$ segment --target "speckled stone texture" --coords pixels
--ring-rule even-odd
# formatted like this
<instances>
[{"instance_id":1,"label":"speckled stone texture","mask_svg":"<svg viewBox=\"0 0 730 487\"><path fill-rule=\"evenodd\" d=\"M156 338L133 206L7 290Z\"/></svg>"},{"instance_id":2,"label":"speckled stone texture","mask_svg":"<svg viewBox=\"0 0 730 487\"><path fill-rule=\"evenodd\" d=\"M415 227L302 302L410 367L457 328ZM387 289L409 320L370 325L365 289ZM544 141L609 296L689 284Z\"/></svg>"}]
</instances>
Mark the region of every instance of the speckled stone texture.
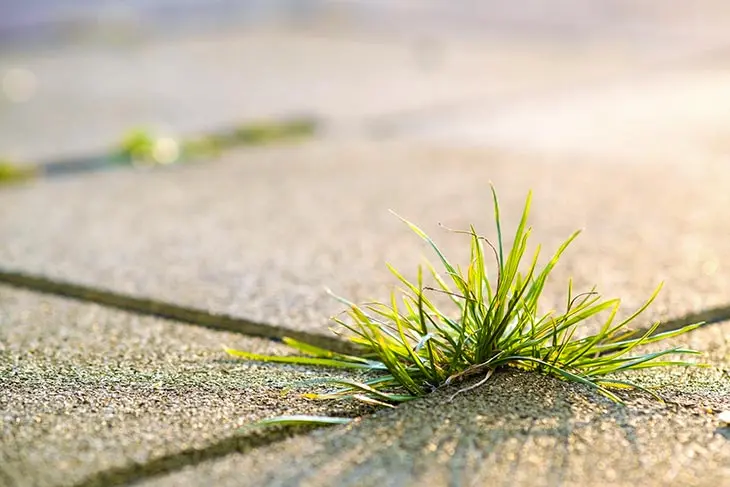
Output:
<instances>
[{"instance_id":1,"label":"speckled stone texture","mask_svg":"<svg viewBox=\"0 0 730 487\"><path fill-rule=\"evenodd\" d=\"M463 229L471 223L493 240L490 180L500 194L506 234L514 229L528 190L533 189L533 244L543 243L544 259L576 228L586 229L554 272L543 307L563 306L568 277L581 292L596 284L604 295L623 298L624 315L642 303L661 280L665 290L638 325L730 304L730 245L728 139L727 7L713 0L667 11L662 2L582 2L579 9L572 0L546 10L511 12L506 3L490 2L490 28L471 38L467 32L419 35L415 20L409 32L349 30L342 24L312 23L311 30L239 29L183 38L150 38L26 49L0 47L0 77L11 68L29 69L39 82L33 98L15 105L0 95L0 156L23 162L107 150L130 127L147 123L171 134L204 131L261 117L312 114L326 122L317 140L303 145L229 151L216 160L151 170L132 169L39 181L0 189L0 271L19 272L249 320L280 328L330 336L328 317L343 309L323 288L357 301L386 298L395 281L383 264L389 261L410 277L429 249L387 210L394 210L428 231L455 262L466 263L466 239L438 226ZM621 392L628 406L615 405L580 386L535 374L501 371L483 386L450 398L454 388L331 429L240 432L238 428L265 417L296 413L355 415L367 412L352 405L304 401L296 382L335 372L228 360L220 345L267 353L291 353L280 344L0 286L0 487L191 486L561 486L723 487L730 484L730 429L719 422L718 413L730 409L730 321L718 322L671 341L702 351L707 368L676 368L632 374L633 379L662 393L666 405L639 393Z\"/></svg>"},{"instance_id":2,"label":"speckled stone texture","mask_svg":"<svg viewBox=\"0 0 730 487\"><path fill-rule=\"evenodd\" d=\"M701 349L712 368L675 369L632 377L647 385L656 386L667 400L666 407L639 394L626 394L628 407L615 406L583 388L533 374L501 373L481 388L447 401L454 388L390 411L381 411L348 427L325 430L271 444L229 444L239 426L262 417L285 413L356 413L339 405L304 402L294 392L281 394L294 381L323 375L323 371L230 362L218 349L221 343L266 353L285 353L281 347L259 340L108 310L101 307L0 287L0 354L2 442L0 472L5 485L116 485L122 479L144 480L142 485L240 485L243 478L248 485L414 485L427 479L434 485L481 485L488 480L504 485L583 485L590 483L624 485L722 485L728 478L730 431L718 424L715 413L730 408L730 322L716 324L672 341ZM164 458L169 475L151 468ZM224 449L207 460L204 456L219 444Z\"/></svg>"},{"instance_id":3,"label":"speckled stone texture","mask_svg":"<svg viewBox=\"0 0 730 487\"><path fill-rule=\"evenodd\" d=\"M138 316L54 297L49 297L0 286L0 467L0 486L51 486L74 485L95 479L102 486L115 480L114 472L132 479L136 468L141 472L167 458L170 464L185 462L185 458L208 455L250 448L254 439L241 438L235 443L238 428L253 421L285 413L338 414L354 412L340 405L306 401L300 397L297 382L326 375L326 371L264 365L231 360L220 348L225 345L263 353L286 353L284 347L268 341Z\"/></svg>"},{"instance_id":4,"label":"speckled stone texture","mask_svg":"<svg viewBox=\"0 0 730 487\"><path fill-rule=\"evenodd\" d=\"M501 373L483 387L448 400L451 391L444 391L392 411L382 411L371 417L350 425L295 438L274 446L262 448L249 455L235 455L160 479L154 479L141 484L150 487L212 483L223 486L237 485L244 474L249 485L286 486L407 486L424 485L575 486L590 485L703 486L726 485L730 476L730 448L727 428L720 428L713 414L708 412L703 394L694 397L680 392L667 407L636 397L625 407L613 405L577 387L552 379L531 374ZM727 384L723 395L712 400L715 406L729 407Z\"/></svg>"},{"instance_id":5,"label":"speckled stone texture","mask_svg":"<svg viewBox=\"0 0 730 487\"><path fill-rule=\"evenodd\" d=\"M677 316L726 303L730 284L724 240L730 231L722 209L729 206L730 171L719 165L672 166L649 160L633 164L516 155L494 150L443 150L402 143L312 145L233 152L218 161L149 172L123 171L7 188L0 195L0 230L8 244L0 248L0 261L7 268L325 334L328 316L341 308L320 289L326 285L352 299L383 298L393 283L382 263L390 260L410 274L427 250L387 209L392 208L430 231L451 255L463 262L464 239L438 228L437 222L459 229L474 221L492 237L488 181L493 181L500 193L507 231L514 227L527 189L534 188L533 219L535 238L551 250L577 226L587 229L557 271L544 305L560 306L567 276L574 277L578 290L598 282L600 290L623 297L628 309L640 304L662 278L668 286L645 319ZM443 393L341 428L274 443L231 445L234 428L251 420L284 412L320 411L333 405L312 404L279 392L290 381L323 373L224 361L219 346L223 340L243 349L284 351L266 342L5 289L3 293L3 401L3 473L15 483L91 485L145 479L152 485L234 485L244 476L253 485L409 485L428 478L436 485L481 485L490 478L506 484L721 485L728 477L728 434L714 414L730 407L728 323L714 324L674 341L702 350L712 369L676 369L640 375L637 380L659 388L669 401L667 407L631 393L627 409L612 405L575 386L531 375L501 374L486 386L446 403ZM223 448L209 457L195 456L221 444Z\"/></svg>"},{"instance_id":6,"label":"speckled stone texture","mask_svg":"<svg viewBox=\"0 0 730 487\"><path fill-rule=\"evenodd\" d=\"M456 262L465 263L465 237L449 233L436 224L462 229L473 223L486 235L494 237L489 181L493 181L501 197L505 233L512 233L528 190L533 189L533 244L542 243L546 257L575 229L585 229L554 273L554 289L545 306L562 306L567 277L574 276L577 290L586 290L595 284L605 295L622 297L628 310L641 304L662 279L667 285L646 319L674 317L726 303L730 292L729 256L726 241L730 228L724 209L730 207L730 169L720 164L673 166L649 160L636 164L592 160L590 164L566 156L558 158L484 150L443 150L403 143L331 144L317 142L302 146L231 152L218 161L149 172L119 171L8 188L0 192L0 261L4 268L248 318L276 325L328 334L328 317L342 310L340 304L325 294L324 287L353 300L384 299L394 282L383 263L390 262L411 276L423 256L434 256L388 209L392 209L426 229Z\"/></svg>"},{"instance_id":7,"label":"speckled stone texture","mask_svg":"<svg viewBox=\"0 0 730 487\"><path fill-rule=\"evenodd\" d=\"M723 209L730 205L730 170L715 164L672 166L649 160L641 164L587 164L565 157L555 159L483 150L443 150L401 143L312 145L234 152L217 161L148 172L125 171L48 181L5 189L0 195L0 262L7 268L265 321L277 325L328 334L326 317L341 308L320 289L325 285L352 299L383 298L393 283L382 263L389 260L411 274L426 249L387 209L392 208L431 231L457 261L463 261L464 239L438 228L437 222L460 229L473 222L492 236L488 181L493 181L500 193L506 232L513 228L528 188L534 189L534 237L551 250L577 226L587 230L558 269L544 305L562 305L564 284L573 275L578 290L596 283L609 295L621 296L629 309L642 303L659 280L666 279L666 289L645 319L676 316L726 303L730 284L726 238L730 231ZM265 342L5 289L2 294L3 382L3 476L18 485L107 485L144 479L151 484L234 485L244 477L255 485L409 485L428 478L436 485L483 485L486 479L504 483L554 485L721 485L728 477L728 431L717 423L716 412L728 408L728 322L712 325L678 341L705 351L713 369L667 370L640 376L647 385L659 386L670 402L667 407L632 394L626 409L607 403L579 387L531 375L501 374L486 386L446 403L442 394L339 428L265 445L280 438L267 436L257 443L232 436L237 426L265 416L343 406L312 403L280 394L286 383L324 373L222 361L221 341L256 350L282 351Z\"/></svg>"},{"instance_id":8,"label":"speckled stone texture","mask_svg":"<svg viewBox=\"0 0 730 487\"><path fill-rule=\"evenodd\" d=\"M412 486L428 484L442 486L525 486L644 485L650 487L727 485L730 478L730 431L719 426L711 407L730 407L728 384L713 398L700 394L676 393L667 406L636 396L624 407L609 403L576 386L535 374L500 373L484 386L448 401L453 390L443 391L392 411L383 411L348 426L320 431L257 450L249 455L235 455L162 478L152 479L141 484L147 487L213 484L222 486L237 485L244 474L249 485L292 486Z\"/></svg>"},{"instance_id":9,"label":"speckled stone texture","mask_svg":"<svg viewBox=\"0 0 730 487\"><path fill-rule=\"evenodd\" d=\"M716 413L730 408L730 321L698 330L690 336L673 339L671 344L689 345L703 351L702 361L711 364L711 368L674 368L630 375L644 385L656 387L666 401L664 405L640 393L623 393L627 406L616 405L580 386L533 374L506 372L496 374L486 385L450 399L457 388L439 391L425 399L402 406L392 411L382 411L348 426L320 431L259 449L254 452L204 463L195 468L141 483L147 487L213 484L222 486L237 485L244 474L250 485L285 486L400 486L431 485L568 486L601 485L664 487L729 485L730 479L730 429L720 422Z\"/></svg>"}]
</instances>

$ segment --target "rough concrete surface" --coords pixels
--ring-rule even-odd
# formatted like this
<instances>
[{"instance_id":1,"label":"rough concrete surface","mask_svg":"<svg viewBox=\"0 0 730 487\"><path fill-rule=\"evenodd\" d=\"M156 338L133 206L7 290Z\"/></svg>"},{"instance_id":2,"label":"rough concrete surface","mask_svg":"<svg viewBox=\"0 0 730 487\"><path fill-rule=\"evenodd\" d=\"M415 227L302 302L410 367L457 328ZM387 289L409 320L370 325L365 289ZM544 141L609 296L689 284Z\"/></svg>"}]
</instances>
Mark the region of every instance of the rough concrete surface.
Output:
<instances>
[{"instance_id":1,"label":"rough concrete surface","mask_svg":"<svg viewBox=\"0 0 730 487\"><path fill-rule=\"evenodd\" d=\"M96 306L0 287L0 331L2 391L2 479L6 485L116 485L142 479L142 485L328 485L413 485L428 478L431 485L480 485L497 478L500 485L559 485L611 484L620 485L722 485L728 478L728 431L720 427L714 414L730 407L730 339L728 323L711 326L672 341L700 349L712 369L677 369L637 376L647 385L658 386L670 405L664 407L638 394L628 394L629 406L621 409L579 387L531 374L498 374L490 384L445 403L449 390L389 412L382 411L350 427L323 431L272 444L231 443L236 427L265 416L284 413L323 412L355 413L336 405L311 403L280 392L293 381L321 375L325 372L226 361L218 348L223 343L266 353L284 353L283 349L268 342L109 310ZM215 444L227 449L205 456Z\"/></svg>"},{"instance_id":2,"label":"rough concrete surface","mask_svg":"<svg viewBox=\"0 0 730 487\"><path fill-rule=\"evenodd\" d=\"M236 454L161 478L141 483L147 487L182 485L239 485L243 478L246 485L289 486L408 486L412 485L457 486L582 486L586 485L647 486L722 486L730 484L730 430L719 423L715 413L730 406L730 381L716 379L714 390L692 385L693 378L678 386L676 378L665 378L664 383L674 382L674 390L663 389L666 406L638 394L627 394L627 406L616 405L577 386L535 374L498 373L484 386L449 399L455 389L445 390L390 411L382 411L353 424L298 437L242 455ZM726 322L723 342L726 355L730 341Z\"/></svg>"},{"instance_id":3,"label":"rough concrete surface","mask_svg":"<svg viewBox=\"0 0 730 487\"><path fill-rule=\"evenodd\" d=\"M730 409L730 322L725 321L666 342L645 347L645 351L676 345L687 346L703 352L699 358L686 357L691 361L711 365L707 368L669 368L628 374L630 378L659 392L666 401L664 405L641 393L621 393L628 405L618 406L578 386L531 373L499 373L484 386L449 399L457 388L440 391L425 399L406 404L393 411L381 411L354 424L301 436L251 452L205 463L171 475L141 483L145 486L192 485L237 485L244 477L247 485L291 486L296 485L366 486L437 485L463 486L499 485L578 486L586 485L719 486L730 485L730 429L719 421L718 412Z\"/></svg>"},{"instance_id":4,"label":"rough concrete surface","mask_svg":"<svg viewBox=\"0 0 730 487\"><path fill-rule=\"evenodd\" d=\"M236 450L244 451L267 438L237 438L236 429L257 420L286 413L335 414L345 412L346 406L306 401L299 396L296 382L328 374L324 371L230 361L220 347L224 345L265 353L285 353L284 347L267 341L138 316L81 303L0 287L0 486L110 485L150 473L150 469L171 468L190 463L192 458L212 457Z\"/></svg>"},{"instance_id":5,"label":"rough concrete surface","mask_svg":"<svg viewBox=\"0 0 730 487\"><path fill-rule=\"evenodd\" d=\"M324 286L356 301L385 297L394 283L383 263L389 261L411 276L423 256L434 256L388 209L392 209L428 230L454 260L465 265L465 238L438 228L437 223L462 230L472 223L489 236L494 237L489 181L494 182L502 200L505 233L512 233L528 190L534 189L533 243L542 243L547 256L576 228L585 230L557 267L554 282L561 293L570 275L576 279L576 289L587 290L595 283L605 295L622 297L627 308L639 306L663 279L667 285L646 319L674 317L727 303L730 287L726 239L730 232L724 209L730 205L730 171L722 164L666 166L657 161L640 164L582 163L580 158L521 155L485 150L440 150L400 143L338 144L313 143L306 146L232 152L219 161L150 172L118 172L36 183L0 191L0 261L4 269L21 271L304 330L327 333L328 317L342 310L340 304L325 294ZM560 292L546 306L563 306Z\"/></svg>"},{"instance_id":6,"label":"rough concrete surface","mask_svg":"<svg viewBox=\"0 0 730 487\"><path fill-rule=\"evenodd\" d=\"M94 28L110 36L43 47L5 44L0 49L0 156L30 162L107 149L129 128L145 123L170 134L203 131L263 117L310 113L325 121L325 137L304 145L230 151L217 160L164 168L115 171L30 182L0 189L0 269L106 290L316 334L328 334L328 317L342 308L322 287L356 301L385 298L394 283L383 262L391 262L410 276L429 251L388 209L394 210L426 229L455 261L466 265L466 239L437 226L465 229L471 223L494 240L489 181L500 193L506 234L514 229L527 191L533 188L533 239L548 254L577 227L586 229L558 266L543 303L546 308L562 306L568 276L582 292L594 285L608 297L621 296L627 312L640 305L662 279L666 288L639 325L718 307L717 322L671 341L700 350L708 368L675 368L631 374L631 378L662 393L666 405L635 392L621 392L628 406L615 405L580 386L533 374L500 371L485 385L447 400L455 388L327 430L236 431L257 419L287 413L361 414L353 405L304 401L290 385L334 372L227 360L221 344L258 352L290 353L279 344L0 286L0 486L193 485L350 486L450 485L721 487L730 484L730 431L717 414L730 409L730 287L728 125L727 5L713 0L667 8L663 2L561 0L544 9L537 0L512 8L508 2L484 2L480 9L455 12L432 2L388 2L388 15L366 3L308 3L311 23L294 28L240 28L182 36L116 36L100 21ZM344 13L353 11L362 22L355 29Z\"/></svg>"}]
</instances>

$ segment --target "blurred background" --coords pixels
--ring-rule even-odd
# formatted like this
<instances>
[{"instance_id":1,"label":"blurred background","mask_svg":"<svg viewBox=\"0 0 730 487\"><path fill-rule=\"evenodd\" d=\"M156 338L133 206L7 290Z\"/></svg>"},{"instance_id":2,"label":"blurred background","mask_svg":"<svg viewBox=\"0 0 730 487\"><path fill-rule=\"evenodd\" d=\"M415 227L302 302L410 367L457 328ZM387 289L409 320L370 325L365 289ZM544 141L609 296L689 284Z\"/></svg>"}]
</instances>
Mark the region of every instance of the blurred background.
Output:
<instances>
[{"instance_id":1,"label":"blurred background","mask_svg":"<svg viewBox=\"0 0 730 487\"><path fill-rule=\"evenodd\" d=\"M4 0L0 7L0 155L7 172L23 165L84 163L93 165L121 155L172 163L186 153L204 155L233 145L277 140L291 134L329 138L398 138L444 144L491 146L550 154L584 154L590 159L686 161L688 156L723 161L730 141L730 3L720 0L669 2L658 0L451 0L368 0Z\"/></svg>"}]
</instances>

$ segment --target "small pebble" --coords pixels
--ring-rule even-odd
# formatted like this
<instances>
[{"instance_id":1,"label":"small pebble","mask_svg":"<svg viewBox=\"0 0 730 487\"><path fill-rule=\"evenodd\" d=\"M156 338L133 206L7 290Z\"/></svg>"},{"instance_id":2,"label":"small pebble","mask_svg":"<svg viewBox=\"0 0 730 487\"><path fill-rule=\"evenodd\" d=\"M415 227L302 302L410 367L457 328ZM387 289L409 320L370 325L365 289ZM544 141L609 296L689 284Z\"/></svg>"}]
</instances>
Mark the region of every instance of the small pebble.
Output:
<instances>
[{"instance_id":1,"label":"small pebble","mask_svg":"<svg viewBox=\"0 0 730 487\"><path fill-rule=\"evenodd\" d=\"M719 413L717 417L720 423L725 426L730 426L730 410L726 410Z\"/></svg>"}]
</instances>

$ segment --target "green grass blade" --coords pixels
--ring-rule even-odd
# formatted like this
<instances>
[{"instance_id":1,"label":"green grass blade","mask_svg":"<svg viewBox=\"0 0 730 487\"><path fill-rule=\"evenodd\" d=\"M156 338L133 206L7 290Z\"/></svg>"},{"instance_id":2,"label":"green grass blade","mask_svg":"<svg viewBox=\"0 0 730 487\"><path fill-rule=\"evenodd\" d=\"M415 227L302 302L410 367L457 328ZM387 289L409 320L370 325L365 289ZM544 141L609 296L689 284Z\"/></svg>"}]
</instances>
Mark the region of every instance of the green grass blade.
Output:
<instances>
[{"instance_id":1,"label":"green grass blade","mask_svg":"<svg viewBox=\"0 0 730 487\"><path fill-rule=\"evenodd\" d=\"M601 380L596 382L605 387L616 387L618 386L624 388L635 389L650 395L655 399L662 403L664 402L663 398L660 395L646 387L640 385L634 382L626 380L606 379Z\"/></svg>"},{"instance_id":2,"label":"green grass blade","mask_svg":"<svg viewBox=\"0 0 730 487\"><path fill-rule=\"evenodd\" d=\"M500 212L499 204L497 194L494 185L490 185L493 199L494 217L495 221L498 240L498 266L500 270L504 267L504 254ZM498 277L498 283L502 279Z\"/></svg>"},{"instance_id":3,"label":"green grass blade","mask_svg":"<svg viewBox=\"0 0 730 487\"><path fill-rule=\"evenodd\" d=\"M316 426L339 425L351 423L352 418L324 416L306 415L287 415L261 420L251 425L252 426L287 426L310 425Z\"/></svg>"},{"instance_id":4,"label":"green grass blade","mask_svg":"<svg viewBox=\"0 0 730 487\"><path fill-rule=\"evenodd\" d=\"M624 359L613 360L605 364L601 362L596 363L597 367L585 373L589 376L598 376L622 371L631 369L632 370L642 368L652 367L651 362L660 357L670 354L677 354L698 353L693 351L676 348L672 348L652 353L643 355L636 357L628 357Z\"/></svg>"},{"instance_id":5,"label":"green grass blade","mask_svg":"<svg viewBox=\"0 0 730 487\"><path fill-rule=\"evenodd\" d=\"M612 334L614 330L620 330L625 328L628 324L632 322L648 308L654 301L660 292L663 287L663 283L660 283L653 293L645 303L631 315L623 321L617 325L615 327L609 334Z\"/></svg>"},{"instance_id":6,"label":"green grass blade","mask_svg":"<svg viewBox=\"0 0 730 487\"><path fill-rule=\"evenodd\" d=\"M309 344L297 340L289 337L282 338L282 342L288 346L297 350L303 353L323 358L334 358L353 362L357 362L365 364L369 364L371 362L363 358L355 356L342 354L334 352Z\"/></svg>"},{"instance_id":7,"label":"green grass blade","mask_svg":"<svg viewBox=\"0 0 730 487\"><path fill-rule=\"evenodd\" d=\"M561 377L569 381L580 383L596 390L607 397L618 403L623 404L623 401L606 389L590 379L570 372L552 364L536 358L527 356L514 356L501 359L501 361L506 363L513 362L531 362L541 365Z\"/></svg>"},{"instance_id":8,"label":"green grass blade","mask_svg":"<svg viewBox=\"0 0 730 487\"><path fill-rule=\"evenodd\" d=\"M410 344L405 334L403 322L399 314L395 294L391 294L391 305L394 312L393 317L405 349L408 353L411 359L411 363L420 369L422 374L430 380L431 379L429 371L424 364L422 359L415 350L415 347Z\"/></svg>"},{"instance_id":9,"label":"green grass blade","mask_svg":"<svg viewBox=\"0 0 730 487\"><path fill-rule=\"evenodd\" d=\"M684 366L703 366L694 362L670 358L669 354L697 354L679 346L644 354L636 352L639 347L679 336L697 328L700 324L689 325L680 329L662 332L658 323L647 330L632 331L629 327L655 300L662 286L658 287L642 306L621 322L616 322L620 301L615 299L604 300L594 288L587 292L574 293L572 279L568 283L566 310L544 312L541 299L550 276L564 253L581 232L574 232L557 249L543 267L537 268L541 247L537 246L534 257L526 255L532 230L528 225L533 193L529 191L509 249L505 249L501 212L495 187L491 185L497 240L495 245L470 225L466 231L446 229L468 236L468 265L454 265L422 229L397 215L437 256L438 269L430 263L425 263L436 285L423 287L423 266L418 266L417 281L411 282L391 265L387 268L403 286L392 293L389 301L357 304L328 292L346 306L345 317L337 316L332 319L344 328L335 330L361 349L352 355L341 354L290 338L282 341L304 356L271 356L227 349L228 354L248 360L361 370L358 382L345 378L324 378L319 382L338 388L324 394L308 393L306 397L337 400L355 400L382 407L414 399L457 378L485 368L513 367L525 371L537 371L586 386L620 404L620 399L611 389L635 389L660 397L641 385L612 374L655 367ZM489 245L496 261L496 282L490 281L484 246ZM600 319L598 331L583 333L581 326ZM449 301L445 306L431 292L446 294Z\"/></svg>"},{"instance_id":10,"label":"green grass blade","mask_svg":"<svg viewBox=\"0 0 730 487\"><path fill-rule=\"evenodd\" d=\"M224 347L224 350L230 355L239 358L251 361L268 362L301 365L310 365L335 368L374 370L385 370L385 367L374 362L365 363L312 357L290 356L281 356L261 355L244 351Z\"/></svg>"},{"instance_id":11,"label":"green grass blade","mask_svg":"<svg viewBox=\"0 0 730 487\"><path fill-rule=\"evenodd\" d=\"M368 384L347 379L339 378L333 378L322 381L326 384L345 386L346 389L330 393L304 395L307 397L317 399L323 399L340 397L344 395L351 395L353 391L363 392L381 400L394 403L410 401L416 396L411 395L395 394L384 392L377 389Z\"/></svg>"},{"instance_id":12,"label":"green grass blade","mask_svg":"<svg viewBox=\"0 0 730 487\"><path fill-rule=\"evenodd\" d=\"M415 233L422 239L428 243L428 244L437 255L447 271L448 274L452 276L458 275L455 268L451 264L432 239L422 230L417 226L396 213L391 211L394 215L400 219Z\"/></svg>"},{"instance_id":13,"label":"green grass blade","mask_svg":"<svg viewBox=\"0 0 730 487\"><path fill-rule=\"evenodd\" d=\"M652 335L645 339L643 343L645 345L656 342L679 336L694 330L704 325L704 321L699 323L691 324L678 329ZM624 340L602 344L597 344L592 351L596 353L596 354L605 355L616 350L621 350L635 341L637 338Z\"/></svg>"}]
</instances>

